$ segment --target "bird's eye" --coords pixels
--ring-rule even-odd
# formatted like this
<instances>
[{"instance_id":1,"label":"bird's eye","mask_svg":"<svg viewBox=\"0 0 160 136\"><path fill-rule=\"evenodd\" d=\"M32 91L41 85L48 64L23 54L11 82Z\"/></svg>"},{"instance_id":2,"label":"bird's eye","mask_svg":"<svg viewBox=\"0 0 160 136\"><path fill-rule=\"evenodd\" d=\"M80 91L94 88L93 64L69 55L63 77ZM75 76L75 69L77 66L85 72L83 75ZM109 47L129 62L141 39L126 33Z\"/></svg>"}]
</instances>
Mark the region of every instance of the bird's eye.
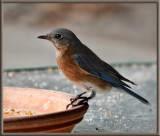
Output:
<instances>
[{"instance_id":1,"label":"bird's eye","mask_svg":"<svg viewBox=\"0 0 160 136\"><path fill-rule=\"evenodd\" d=\"M57 39L61 39L62 37L62 35L60 34L56 34L55 37Z\"/></svg>"}]
</instances>

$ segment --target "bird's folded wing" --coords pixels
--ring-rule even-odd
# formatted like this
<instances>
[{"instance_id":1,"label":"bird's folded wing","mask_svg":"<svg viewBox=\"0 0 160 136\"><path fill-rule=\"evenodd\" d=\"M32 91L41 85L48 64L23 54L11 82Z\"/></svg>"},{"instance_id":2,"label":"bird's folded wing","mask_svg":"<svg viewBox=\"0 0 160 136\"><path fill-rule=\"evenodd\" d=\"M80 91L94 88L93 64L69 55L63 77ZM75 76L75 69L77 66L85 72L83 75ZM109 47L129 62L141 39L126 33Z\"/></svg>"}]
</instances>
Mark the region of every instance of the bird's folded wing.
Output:
<instances>
[{"instance_id":1,"label":"bird's folded wing","mask_svg":"<svg viewBox=\"0 0 160 136\"><path fill-rule=\"evenodd\" d=\"M122 77L124 76L122 76L114 69L109 65L97 57L89 55L88 56L86 55L75 55L74 58L77 65L79 65L79 67L86 71L90 74L97 77L107 81L110 83L124 86L131 88L131 87L122 81L121 82L120 76Z\"/></svg>"}]
</instances>

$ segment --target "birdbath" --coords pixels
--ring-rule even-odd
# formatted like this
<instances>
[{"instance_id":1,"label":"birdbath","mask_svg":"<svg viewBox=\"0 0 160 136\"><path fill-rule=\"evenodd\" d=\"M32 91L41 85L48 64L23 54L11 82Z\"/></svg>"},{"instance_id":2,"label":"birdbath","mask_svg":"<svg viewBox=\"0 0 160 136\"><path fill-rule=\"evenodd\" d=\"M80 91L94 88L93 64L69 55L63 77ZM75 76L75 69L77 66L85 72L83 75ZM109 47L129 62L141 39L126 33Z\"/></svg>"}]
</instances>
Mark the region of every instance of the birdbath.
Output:
<instances>
[{"instance_id":1,"label":"birdbath","mask_svg":"<svg viewBox=\"0 0 160 136\"><path fill-rule=\"evenodd\" d=\"M25 88L4 87L3 90L3 131L9 133L14 133L12 132L21 133L19 132L32 133L43 132L52 133L50 132L58 133L62 133L71 132L74 127L77 123L81 122L85 113L86 113L89 106L87 105L81 105L76 107L70 108L66 110L66 105L70 103L70 98L76 97L73 95L56 91Z\"/></svg>"}]
</instances>

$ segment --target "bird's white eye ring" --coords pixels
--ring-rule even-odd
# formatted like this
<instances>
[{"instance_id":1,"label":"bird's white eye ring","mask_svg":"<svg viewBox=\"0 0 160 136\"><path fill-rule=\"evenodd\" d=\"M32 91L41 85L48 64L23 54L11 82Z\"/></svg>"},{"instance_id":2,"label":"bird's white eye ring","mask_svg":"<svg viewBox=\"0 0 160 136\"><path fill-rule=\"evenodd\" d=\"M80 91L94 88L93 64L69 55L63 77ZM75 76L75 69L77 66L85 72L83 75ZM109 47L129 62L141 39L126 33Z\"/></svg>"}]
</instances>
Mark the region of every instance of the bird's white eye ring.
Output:
<instances>
[{"instance_id":1,"label":"bird's white eye ring","mask_svg":"<svg viewBox=\"0 0 160 136\"><path fill-rule=\"evenodd\" d=\"M56 34L54 37L57 39L62 39L63 38L61 34Z\"/></svg>"}]
</instances>

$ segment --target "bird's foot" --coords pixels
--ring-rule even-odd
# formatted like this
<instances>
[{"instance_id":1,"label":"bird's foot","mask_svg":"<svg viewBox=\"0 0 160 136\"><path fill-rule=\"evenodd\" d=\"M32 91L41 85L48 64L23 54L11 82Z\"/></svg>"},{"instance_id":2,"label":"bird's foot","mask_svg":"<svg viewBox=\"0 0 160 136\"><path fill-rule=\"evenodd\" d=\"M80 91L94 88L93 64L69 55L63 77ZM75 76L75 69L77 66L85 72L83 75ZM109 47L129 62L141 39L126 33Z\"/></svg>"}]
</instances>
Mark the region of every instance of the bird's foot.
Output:
<instances>
[{"instance_id":1,"label":"bird's foot","mask_svg":"<svg viewBox=\"0 0 160 136\"><path fill-rule=\"evenodd\" d=\"M84 98L77 103L78 104L74 104L71 106L75 107L81 105L88 105L88 100L92 98L88 97L82 97Z\"/></svg>"},{"instance_id":2,"label":"bird's foot","mask_svg":"<svg viewBox=\"0 0 160 136\"><path fill-rule=\"evenodd\" d=\"M86 97L81 97L82 95L86 93L87 92L84 92L78 95L74 98L71 98L70 101L71 103L66 106L66 108L67 110L70 105L74 105L72 104L77 101L79 99L84 99ZM72 107L73 107L74 106L72 106Z\"/></svg>"},{"instance_id":3,"label":"bird's foot","mask_svg":"<svg viewBox=\"0 0 160 136\"><path fill-rule=\"evenodd\" d=\"M72 103L76 102L78 99L83 99L87 97L81 97L81 94L80 94L78 95L74 98L71 98L70 101Z\"/></svg>"},{"instance_id":4,"label":"bird's foot","mask_svg":"<svg viewBox=\"0 0 160 136\"><path fill-rule=\"evenodd\" d=\"M66 106L66 108L67 110L70 105L73 107L77 107L76 106L88 104L88 100L92 98L88 97L82 97L77 95L75 98L72 98L70 99L71 103ZM79 99L83 99L78 102L79 103L74 104L72 104L78 100Z\"/></svg>"}]
</instances>

